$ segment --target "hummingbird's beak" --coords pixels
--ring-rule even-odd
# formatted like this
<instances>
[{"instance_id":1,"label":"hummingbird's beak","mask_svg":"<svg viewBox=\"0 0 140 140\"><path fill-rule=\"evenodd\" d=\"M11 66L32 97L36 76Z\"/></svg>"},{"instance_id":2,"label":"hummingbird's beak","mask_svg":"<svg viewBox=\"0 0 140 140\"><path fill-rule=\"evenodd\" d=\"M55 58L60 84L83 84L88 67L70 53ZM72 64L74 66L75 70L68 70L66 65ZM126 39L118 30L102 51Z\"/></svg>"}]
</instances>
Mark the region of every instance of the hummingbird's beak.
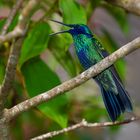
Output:
<instances>
[{"instance_id":1,"label":"hummingbird's beak","mask_svg":"<svg viewBox=\"0 0 140 140\"><path fill-rule=\"evenodd\" d=\"M48 34L51 36L63 33L68 33L70 31L68 30L64 30L66 31L62 31L54 33Z\"/></svg>"},{"instance_id":2,"label":"hummingbird's beak","mask_svg":"<svg viewBox=\"0 0 140 140\"><path fill-rule=\"evenodd\" d=\"M71 28L75 27L75 24L66 24L59 21L54 20L50 19L50 21L63 25Z\"/></svg>"},{"instance_id":3,"label":"hummingbird's beak","mask_svg":"<svg viewBox=\"0 0 140 140\"><path fill-rule=\"evenodd\" d=\"M54 20L50 19L52 20L49 20L59 24L72 28L76 27L75 26L74 24L66 24L59 21ZM64 30L66 31L62 31L55 33L50 34L50 36L59 34L64 33L69 33L69 30Z\"/></svg>"}]
</instances>

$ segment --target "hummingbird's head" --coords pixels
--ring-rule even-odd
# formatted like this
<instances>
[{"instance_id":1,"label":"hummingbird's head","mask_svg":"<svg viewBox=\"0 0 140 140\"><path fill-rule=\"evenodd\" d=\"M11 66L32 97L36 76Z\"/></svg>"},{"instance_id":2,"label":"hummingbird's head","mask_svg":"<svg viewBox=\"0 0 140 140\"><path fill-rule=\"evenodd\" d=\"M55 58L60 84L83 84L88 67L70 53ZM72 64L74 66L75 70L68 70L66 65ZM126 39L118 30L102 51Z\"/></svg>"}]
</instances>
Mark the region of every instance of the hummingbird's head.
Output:
<instances>
[{"instance_id":1,"label":"hummingbird's head","mask_svg":"<svg viewBox=\"0 0 140 140\"><path fill-rule=\"evenodd\" d=\"M73 36L78 36L76 35L82 34L86 35L88 37L92 37L93 36L91 31L90 30L87 25L81 24L66 24L55 20L51 20L51 21L61 24L65 26L70 27L70 29L68 30L66 30L55 33L50 34L50 35L54 35L64 33L69 33Z\"/></svg>"}]
</instances>

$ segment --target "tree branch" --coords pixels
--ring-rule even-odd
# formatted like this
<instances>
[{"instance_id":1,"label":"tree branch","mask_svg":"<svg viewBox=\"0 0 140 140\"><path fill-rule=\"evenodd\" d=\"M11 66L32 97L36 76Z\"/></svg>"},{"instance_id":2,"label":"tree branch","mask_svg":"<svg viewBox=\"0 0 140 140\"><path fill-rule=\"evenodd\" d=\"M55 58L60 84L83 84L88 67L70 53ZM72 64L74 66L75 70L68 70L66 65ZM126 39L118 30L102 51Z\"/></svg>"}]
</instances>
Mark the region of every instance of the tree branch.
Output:
<instances>
[{"instance_id":1,"label":"tree branch","mask_svg":"<svg viewBox=\"0 0 140 140\"><path fill-rule=\"evenodd\" d=\"M23 35L24 35L25 31L27 28L28 27L26 27L29 21L29 20L33 13L30 11L34 11L32 10L39 4L40 0L30 0L28 3L23 9L19 17L19 19L18 23L13 31L12 31L5 35L1 35L0 38L0 44L4 43L3 42L12 40L14 38L19 37Z\"/></svg>"},{"instance_id":2,"label":"tree branch","mask_svg":"<svg viewBox=\"0 0 140 140\"><path fill-rule=\"evenodd\" d=\"M2 83L0 90L0 100L4 97L6 97L7 96L10 89L12 85L12 83L14 79L16 71L16 67L18 62L19 57L22 44L23 40L23 37L19 39L12 44L11 51L9 56L7 65L6 70L6 71L3 82Z\"/></svg>"},{"instance_id":3,"label":"tree branch","mask_svg":"<svg viewBox=\"0 0 140 140\"><path fill-rule=\"evenodd\" d=\"M18 39L14 42L13 43L11 49L10 55L8 61L6 69L6 73L2 84L0 88L0 138L3 139L9 139L9 126L4 117L3 111L4 109L4 103L6 102L6 98L8 95L9 91L12 86L12 83L14 79L16 71L16 65L17 65L20 52L20 49L22 45L23 39L23 37Z\"/></svg>"},{"instance_id":4,"label":"tree branch","mask_svg":"<svg viewBox=\"0 0 140 140\"><path fill-rule=\"evenodd\" d=\"M5 25L4 25L2 30L1 35L5 35L6 34L9 27L13 20L13 19L15 16L17 12L21 6L23 2L23 0L17 0L16 4L14 6L10 12L6 21Z\"/></svg>"},{"instance_id":5,"label":"tree branch","mask_svg":"<svg viewBox=\"0 0 140 140\"><path fill-rule=\"evenodd\" d=\"M68 132L75 130L79 128L92 128L90 127L94 128L101 127L113 126L127 124L134 121L138 120L140 118L134 117L132 117L132 118L124 120L124 121L109 122L97 123L89 123L84 119L79 123L76 124L68 127L61 130L57 130L52 132L49 132L45 134L41 135L31 139L32 140L43 140L47 138L51 138L58 135Z\"/></svg>"},{"instance_id":6,"label":"tree branch","mask_svg":"<svg viewBox=\"0 0 140 140\"><path fill-rule=\"evenodd\" d=\"M74 78L70 80L65 82L58 86L50 90L32 98L24 101L16 105L10 109L7 109L5 112L5 118L9 121L19 114L30 109L30 108L34 107L43 102L44 102L48 101L56 96L57 96L78 86L85 82L92 77L93 77L100 73L104 70L109 67L116 61L122 57L123 57L128 54L140 47L140 37L138 37L131 42L125 45L113 53L109 56L104 59L90 68Z\"/></svg>"},{"instance_id":7,"label":"tree branch","mask_svg":"<svg viewBox=\"0 0 140 140\"><path fill-rule=\"evenodd\" d=\"M130 12L140 16L140 0L104 0L112 4L120 7Z\"/></svg>"}]
</instances>

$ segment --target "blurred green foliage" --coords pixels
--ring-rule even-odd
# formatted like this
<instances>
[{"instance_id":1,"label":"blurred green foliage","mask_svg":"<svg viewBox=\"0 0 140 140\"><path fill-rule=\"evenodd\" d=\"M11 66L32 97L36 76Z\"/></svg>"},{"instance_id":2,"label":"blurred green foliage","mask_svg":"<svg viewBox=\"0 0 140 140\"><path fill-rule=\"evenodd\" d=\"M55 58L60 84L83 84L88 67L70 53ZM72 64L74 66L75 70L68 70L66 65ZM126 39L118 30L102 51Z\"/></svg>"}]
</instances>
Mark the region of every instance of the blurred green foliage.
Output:
<instances>
[{"instance_id":1,"label":"blurred green foliage","mask_svg":"<svg viewBox=\"0 0 140 140\"><path fill-rule=\"evenodd\" d=\"M27 37L26 37L22 47L21 54L19 62L20 67L21 67L23 63L36 56L37 56L46 49L48 42L50 30L50 28L48 24L44 22L38 23L34 24L31 29L28 33Z\"/></svg>"},{"instance_id":2,"label":"blurred green foliage","mask_svg":"<svg viewBox=\"0 0 140 140\"><path fill-rule=\"evenodd\" d=\"M57 18L57 20L63 20L63 22L72 24L73 23L81 23L86 24L90 22L90 19L94 12L98 7L104 8L113 17L120 28L126 36L129 31L129 25L127 19L127 13L123 9L117 8L106 3L102 0L89 0L83 5L75 0L52 0L51 2L48 0L42 0L43 5L39 5L36 11L40 10L44 10L45 14L44 16L39 18L39 20L31 20L27 36L25 38L22 48L16 76L15 86L13 86L12 95L9 102L8 106L12 106L20 102L29 97L32 97L47 91L56 86L61 84L61 78L58 71L49 66L49 60L45 60L40 57L44 51L52 54L53 58L57 60L61 67L62 70L66 72L68 77L74 77L77 73L77 69L82 70L77 62L77 59L74 52L70 47L72 40L70 36L65 34L53 37L50 37L49 34L55 30L59 30L59 27L52 25L48 22L48 18ZM35 131L31 132L32 136L51 130L59 129L66 126L72 122L76 121L70 116L74 116L74 112L77 112L76 107L80 105L81 109L79 112L80 116L79 122L82 118L86 118L88 121L95 122L99 121L103 119L108 119L107 113L103 105L101 98L98 98L93 95L92 99L85 99L86 102L81 102L79 105L75 97L68 96L65 94L45 103L44 103L35 108L29 113L23 113L23 115L13 122L14 129L12 130L14 139L24 138L24 131L23 126L28 130L30 125L36 129ZM99 37L103 45L110 53L114 51L118 48L117 42L106 29L102 27L101 29L103 34ZM5 42L0 49L0 82L1 84L4 76L6 61L8 57L11 42ZM69 135L61 135L52 139L70 139L74 138L79 139L90 139L86 135L82 136L77 132ZM125 62L123 59L117 62L116 66L121 78L125 78ZM0 3L0 7L5 6L11 8L15 2L14 0L8 2L1 0ZM8 31L11 31L16 26L19 16L20 11L14 19ZM0 29L1 31L5 22L5 18L0 18ZM43 122L46 122L46 126ZM63 26L60 30L64 28ZM76 102L73 104L74 100Z\"/></svg>"},{"instance_id":3,"label":"blurred green foliage","mask_svg":"<svg viewBox=\"0 0 140 140\"><path fill-rule=\"evenodd\" d=\"M61 83L58 77L39 57L33 57L35 58L31 59L26 63L21 68L23 76L24 76L25 84L27 91L30 97L34 97L34 96L47 91ZM68 101L67 103L67 99L66 95L62 95L55 98L55 99L50 101L50 102L39 105L39 110L47 116L56 121L60 126L65 127L67 126L67 112L66 114L67 106L66 108Z\"/></svg>"},{"instance_id":4,"label":"blurred green foliage","mask_svg":"<svg viewBox=\"0 0 140 140\"><path fill-rule=\"evenodd\" d=\"M87 20L85 10L83 7L73 0L60 0L59 3L59 7L63 15L63 20L65 23L69 23L73 24L77 23L78 25L78 23L82 24L80 23L86 24Z\"/></svg>"},{"instance_id":5,"label":"blurred green foliage","mask_svg":"<svg viewBox=\"0 0 140 140\"><path fill-rule=\"evenodd\" d=\"M66 48L67 44L68 46L67 41L67 39L63 36L57 36L55 37L51 37L49 43L49 49L55 57L57 60L63 67L68 73L71 77L74 77L76 74L76 68L74 60L71 55L69 51Z\"/></svg>"}]
</instances>

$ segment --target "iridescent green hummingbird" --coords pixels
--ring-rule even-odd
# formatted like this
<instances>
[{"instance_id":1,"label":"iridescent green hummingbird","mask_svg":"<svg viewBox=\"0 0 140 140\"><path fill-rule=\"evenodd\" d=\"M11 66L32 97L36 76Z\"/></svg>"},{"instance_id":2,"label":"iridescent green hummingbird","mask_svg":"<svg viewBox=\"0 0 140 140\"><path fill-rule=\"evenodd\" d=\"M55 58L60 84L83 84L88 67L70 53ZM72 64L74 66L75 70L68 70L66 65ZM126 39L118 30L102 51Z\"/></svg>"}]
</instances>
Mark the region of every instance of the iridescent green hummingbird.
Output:
<instances>
[{"instance_id":1,"label":"iridescent green hummingbird","mask_svg":"<svg viewBox=\"0 0 140 140\"><path fill-rule=\"evenodd\" d=\"M111 67L105 70L101 73L95 77L93 77L99 86L100 87L104 103L106 107L108 113L110 117L113 122L123 113L126 112L124 111L131 112L132 110L132 104L130 98L130 97L122 84L115 69L113 65ZM74 41L75 50L81 64L85 70L97 63L107 56L108 56L108 54L102 46L102 45L91 32L87 25L81 24L65 24L61 22L53 20L50 21L52 21L71 28L69 30L61 31L56 33L50 34L53 35L64 33L69 33L71 34Z\"/></svg>"}]
</instances>

